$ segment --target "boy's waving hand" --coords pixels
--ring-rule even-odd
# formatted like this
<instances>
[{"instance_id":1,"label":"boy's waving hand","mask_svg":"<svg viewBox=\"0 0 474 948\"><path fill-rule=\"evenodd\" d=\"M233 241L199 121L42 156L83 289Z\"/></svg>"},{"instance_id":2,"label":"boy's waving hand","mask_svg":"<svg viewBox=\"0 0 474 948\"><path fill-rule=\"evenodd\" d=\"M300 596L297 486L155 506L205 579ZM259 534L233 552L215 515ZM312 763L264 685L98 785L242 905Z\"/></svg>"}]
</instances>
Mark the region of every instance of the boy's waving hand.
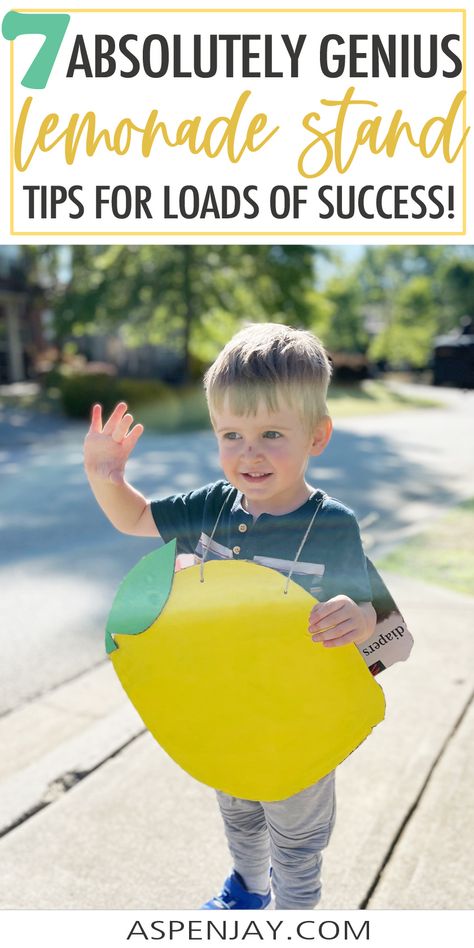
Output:
<instances>
[{"instance_id":1,"label":"boy's waving hand","mask_svg":"<svg viewBox=\"0 0 474 948\"><path fill-rule=\"evenodd\" d=\"M102 408L100 404L95 404L92 411L91 425L84 441L84 465L91 488L98 503L112 524L120 531L131 535L156 537L158 533L151 511L150 505L143 495L125 481L125 466L130 454L144 430L143 425L139 424L133 426L133 416L127 412L126 402L119 402L104 425L102 421Z\"/></svg>"},{"instance_id":2,"label":"boy's waving hand","mask_svg":"<svg viewBox=\"0 0 474 948\"><path fill-rule=\"evenodd\" d=\"M124 473L126 461L144 430L143 425L137 424L132 428L133 416L127 412L127 404L121 401L116 407L103 426L102 421L102 407L99 403L93 406L90 428L84 443L84 460L86 471L90 477L95 477L101 480L109 481L114 484L120 484L124 482Z\"/></svg>"}]
</instances>

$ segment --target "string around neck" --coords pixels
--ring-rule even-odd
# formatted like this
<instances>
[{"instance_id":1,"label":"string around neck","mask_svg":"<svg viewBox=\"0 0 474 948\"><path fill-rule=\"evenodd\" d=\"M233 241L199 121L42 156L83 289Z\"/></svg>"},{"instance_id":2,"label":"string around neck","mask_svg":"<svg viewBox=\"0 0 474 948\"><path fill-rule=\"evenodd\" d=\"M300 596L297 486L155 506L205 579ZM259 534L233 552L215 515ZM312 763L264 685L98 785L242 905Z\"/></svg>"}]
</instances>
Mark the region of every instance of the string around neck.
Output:
<instances>
[{"instance_id":1,"label":"string around neck","mask_svg":"<svg viewBox=\"0 0 474 948\"><path fill-rule=\"evenodd\" d=\"M204 564L212 542L223 511L229 498L233 494L229 494L225 499L220 509L212 531L211 535L207 544L203 548L203 553L200 564L200 583L204 583Z\"/></svg>"},{"instance_id":2,"label":"string around neck","mask_svg":"<svg viewBox=\"0 0 474 948\"><path fill-rule=\"evenodd\" d=\"M283 592L285 596L288 594L289 584L301 553L311 530L317 515L324 501L324 493L322 493L303 537L289 571L285 581L284 590Z\"/></svg>"},{"instance_id":3,"label":"string around neck","mask_svg":"<svg viewBox=\"0 0 474 948\"><path fill-rule=\"evenodd\" d=\"M321 491L321 496L318 502L308 525L285 580L283 594L287 596L290 581L304 546L312 528L317 515L325 499L325 494ZM204 565L222 514L227 503L232 494L228 494L221 506L210 537L208 543L203 548L203 554L200 563L200 582L204 583ZM308 500L312 499L318 491L314 491Z\"/></svg>"}]
</instances>

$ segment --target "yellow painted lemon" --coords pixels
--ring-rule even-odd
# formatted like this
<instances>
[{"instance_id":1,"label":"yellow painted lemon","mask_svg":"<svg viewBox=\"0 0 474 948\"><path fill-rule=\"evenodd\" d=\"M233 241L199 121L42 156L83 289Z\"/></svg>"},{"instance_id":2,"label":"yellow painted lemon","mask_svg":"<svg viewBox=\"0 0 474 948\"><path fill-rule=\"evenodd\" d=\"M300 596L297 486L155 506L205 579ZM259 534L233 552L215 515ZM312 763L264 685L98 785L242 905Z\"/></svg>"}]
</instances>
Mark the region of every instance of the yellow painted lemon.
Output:
<instances>
[{"instance_id":1,"label":"yellow painted lemon","mask_svg":"<svg viewBox=\"0 0 474 948\"><path fill-rule=\"evenodd\" d=\"M112 608L106 631L106 646L122 685L151 733L170 756L197 780L237 797L262 801L281 800L305 788L329 772L360 744L384 715L384 696L354 644L330 649L312 642L307 630L309 613L315 600L302 588L291 580L284 595L285 578L273 570L254 563L233 561L212 561L205 564L202 583L199 565L174 573L175 541L144 558L122 582Z\"/></svg>"}]
</instances>

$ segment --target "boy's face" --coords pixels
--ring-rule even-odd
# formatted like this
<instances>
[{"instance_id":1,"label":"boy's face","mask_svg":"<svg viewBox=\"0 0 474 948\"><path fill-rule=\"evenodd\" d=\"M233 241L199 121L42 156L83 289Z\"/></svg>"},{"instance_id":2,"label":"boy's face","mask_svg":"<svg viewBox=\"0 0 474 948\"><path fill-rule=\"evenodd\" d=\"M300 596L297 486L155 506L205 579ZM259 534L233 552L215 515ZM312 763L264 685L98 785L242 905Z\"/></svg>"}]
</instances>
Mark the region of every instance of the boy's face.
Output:
<instances>
[{"instance_id":1,"label":"boy's face","mask_svg":"<svg viewBox=\"0 0 474 948\"><path fill-rule=\"evenodd\" d=\"M296 509L306 501L311 491L305 481L305 473L309 456L321 454L329 440L332 428L330 419L326 417L310 432L304 424L297 410L293 408L279 406L277 411L271 411L261 402L255 415L237 415L233 413L226 399L221 410L213 412L213 423L219 446L220 463L228 481L244 494L247 510L255 516L265 513L280 515Z\"/></svg>"}]
</instances>

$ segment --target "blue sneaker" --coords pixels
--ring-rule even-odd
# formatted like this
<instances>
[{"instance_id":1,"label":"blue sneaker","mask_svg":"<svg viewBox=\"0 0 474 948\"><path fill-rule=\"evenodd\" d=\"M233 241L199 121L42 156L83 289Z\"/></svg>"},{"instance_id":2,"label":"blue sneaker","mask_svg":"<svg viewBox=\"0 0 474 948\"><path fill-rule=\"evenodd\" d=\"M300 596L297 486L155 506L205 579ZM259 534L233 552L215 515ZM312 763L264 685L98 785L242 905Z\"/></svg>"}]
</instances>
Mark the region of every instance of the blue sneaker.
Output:
<instances>
[{"instance_id":1,"label":"blue sneaker","mask_svg":"<svg viewBox=\"0 0 474 948\"><path fill-rule=\"evenodd\" d=\"M249 892L245 885L241 876L234 870L229 877L225 880L222 890L218 896L212 898L199 908L210 910L255 910L264 909L270 904L271 898L271 891L264 895Z\"/></svg>"}]
</instances>

